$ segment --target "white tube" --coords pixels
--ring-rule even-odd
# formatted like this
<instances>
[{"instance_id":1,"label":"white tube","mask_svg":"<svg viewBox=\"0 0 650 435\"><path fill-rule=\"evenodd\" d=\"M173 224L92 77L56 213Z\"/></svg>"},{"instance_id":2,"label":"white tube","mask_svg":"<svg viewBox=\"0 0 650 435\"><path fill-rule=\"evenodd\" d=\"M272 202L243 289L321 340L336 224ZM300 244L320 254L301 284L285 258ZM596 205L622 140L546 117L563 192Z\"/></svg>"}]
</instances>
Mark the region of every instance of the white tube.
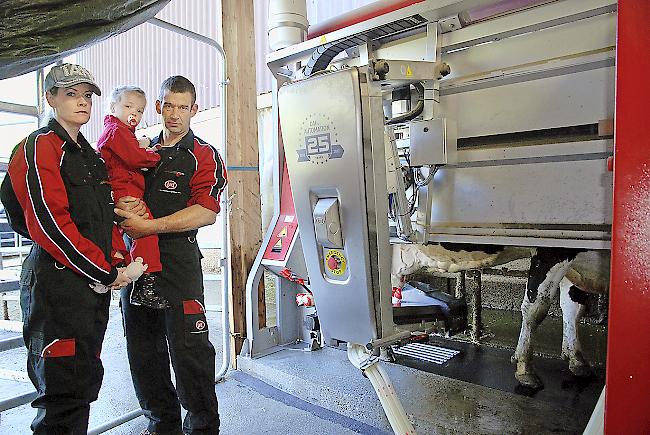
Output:
<instances>
[{"instance_id":1,"label":"white tube","mask_svg":"<svg viewBox=\"0 0 650 435\"><path fill-rule=\"evenodd\" d=\"M305 41L308 27L306 1L304 0L270 0L268 18L268 37L270 50L275 51Z\"/></svg>"},{"instance_id":2,"label":"white tube","mask_svg":"<svg viewBox=\"0 0 650 435\"><path fill-rule=\"evenodd\" d=\"M370 381L376 392L391 426L395 434L406 435L416 435L415 429L408 418L392 384L387 374L380 365L377 357L370 354L364 346L348 343L348 357L351 363L364 372Z\"/></svg>"}]
</instances>

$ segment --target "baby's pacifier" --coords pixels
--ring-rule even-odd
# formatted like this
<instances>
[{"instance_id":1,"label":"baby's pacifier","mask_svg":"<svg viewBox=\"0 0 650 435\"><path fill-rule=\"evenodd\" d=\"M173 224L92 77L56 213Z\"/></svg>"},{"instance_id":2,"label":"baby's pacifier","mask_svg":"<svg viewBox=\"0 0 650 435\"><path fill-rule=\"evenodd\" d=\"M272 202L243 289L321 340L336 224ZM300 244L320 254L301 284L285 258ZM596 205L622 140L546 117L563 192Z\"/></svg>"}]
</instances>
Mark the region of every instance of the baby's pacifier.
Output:
<instances>
[{"instance_id":1,"label":"baby's pacifier","mask_svg":"<svg viewBox=\"0 0 650 435\"><path fill-rule=\"evenodd\" d=\"M129 115L128 120L128 124L131 126L137 126L138 122L135 116L133 115Z\"/></svg>"}]
</instances>

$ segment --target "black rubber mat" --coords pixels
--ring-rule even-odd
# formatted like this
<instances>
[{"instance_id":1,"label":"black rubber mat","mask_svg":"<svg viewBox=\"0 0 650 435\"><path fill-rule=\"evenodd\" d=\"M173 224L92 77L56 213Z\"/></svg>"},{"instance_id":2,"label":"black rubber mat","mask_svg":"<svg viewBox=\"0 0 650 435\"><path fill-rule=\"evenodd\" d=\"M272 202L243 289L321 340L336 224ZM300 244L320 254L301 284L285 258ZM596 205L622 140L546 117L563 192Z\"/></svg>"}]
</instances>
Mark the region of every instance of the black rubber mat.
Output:
<instances>
[{"instance_id":1,"label":"black rubber mat","mask_svg":"<svg viewBox=\"0 0 650 435\"><path fill-rule=\"evenodd\" d=\"M514 377L515 367L511 362L512 351L435 338L429 341L430 344L460 351L460 353L441 365L401 355L395 355L396 363L435 374L507 392L529 396L537 400L541 400L567 406L573 409L579 408L581 412L591 414L605 383L604 369L595 368L593 377L586 379L580 379L573 376L568 369L568 363L559 359L534 357L533 363L537 374L545 385L542 390L534 391L520 386Z\"/></svg>"}]
</instances>

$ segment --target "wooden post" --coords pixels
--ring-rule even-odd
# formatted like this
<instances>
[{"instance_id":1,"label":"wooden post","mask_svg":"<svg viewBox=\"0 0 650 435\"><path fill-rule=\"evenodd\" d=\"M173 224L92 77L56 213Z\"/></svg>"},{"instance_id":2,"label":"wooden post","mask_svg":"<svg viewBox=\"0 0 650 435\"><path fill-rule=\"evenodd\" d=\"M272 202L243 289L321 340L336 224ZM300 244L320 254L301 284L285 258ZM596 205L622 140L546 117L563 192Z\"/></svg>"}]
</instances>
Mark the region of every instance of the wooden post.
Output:
<instances>
[{"instance_id":1,"label":"wooden post","mask_svg":"<svg viewBox=\"0 0 650 435\"><path fill-rule=\"evenodd\" d=\"M0 296L0 300L2 300L3 318L5 320L9 320L8 304L5 298L5 293L1 293Z\"/></svg>"},{"instance_id":2,"label":"wooden post","mask_svg":"<svg viewBox=\"0 0 650 435\"><path fill-rule=\"evenodd\" d=\"M231 329L233 336L231 344L233 365L236 365L236 357L240 352L246 332L245 312L245 287L248 274L261 244L261 216L257 126L254 12L253 0L222 0L221 7L223 46L227 57L229 82L227 107L228 119L227 127L229 133L227 154L229 181L229 194L232 199L230 211L231 275L230 315ZM262 297L259 303L265 303Z\"/></svg>"}]
</instances>

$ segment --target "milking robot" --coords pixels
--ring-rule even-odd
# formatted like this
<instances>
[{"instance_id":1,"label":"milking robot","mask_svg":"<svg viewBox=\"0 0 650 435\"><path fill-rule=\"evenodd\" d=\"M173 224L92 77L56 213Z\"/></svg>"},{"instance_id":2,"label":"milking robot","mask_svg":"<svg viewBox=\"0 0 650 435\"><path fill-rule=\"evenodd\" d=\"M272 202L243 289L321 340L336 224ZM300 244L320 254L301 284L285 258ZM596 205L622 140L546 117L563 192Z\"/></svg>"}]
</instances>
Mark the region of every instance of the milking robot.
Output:
<instances>
[{"instance_id":1,"label":"milking robot","mask_svg":"<svg viewBox=\"0 0 650 435\"><path fill-rule=\"evenodd\" d=\"M266 60L278 83L273 93L274 136L277 143L275 161L283 162L275 175L276 213L247 283L247 355L256 356L279 344L297 340L314 341L313 330L304 330L299 319L314 314L315 307L297 306L294 298L308 289L315 303L324 342L347 342L349 359L371 378L395 433L414 433L388 378L378 363L380 348L404 341L413 335L438 331L456 332L465 329L465 303L441 292L426 291L426 302L393 304L391 269L395 245L446 242L607 249L611 209L603 209L612 188L601 181L610 146L592 132L589 140L556 146L567 127L588 129L613 113L609 100L592 90L612 80L613 53L599 49L603 41L591 41L571 58L554 55L561 47L547 47L531 54L524 47L536 45L544 31L608 13L598 5L571 3L579 18L553 6L518 13L518 22L478 15L494 1L448 1L388 2L341 27L311 29L305 42L307 24L301 2L271 2L271 52ZM283 276L277 298L278 324L267 328L259 326L256 293L264 270ZM565 201L568 186L583 193L574 203L550 213L546 204ZM550 84L564 92L553 100L546 98ZM560 59L552 66L537 59ZM539 138L553 136L553 146ZM508 43L486 44L503 39Z\"/></svg>"}]
</instances>

